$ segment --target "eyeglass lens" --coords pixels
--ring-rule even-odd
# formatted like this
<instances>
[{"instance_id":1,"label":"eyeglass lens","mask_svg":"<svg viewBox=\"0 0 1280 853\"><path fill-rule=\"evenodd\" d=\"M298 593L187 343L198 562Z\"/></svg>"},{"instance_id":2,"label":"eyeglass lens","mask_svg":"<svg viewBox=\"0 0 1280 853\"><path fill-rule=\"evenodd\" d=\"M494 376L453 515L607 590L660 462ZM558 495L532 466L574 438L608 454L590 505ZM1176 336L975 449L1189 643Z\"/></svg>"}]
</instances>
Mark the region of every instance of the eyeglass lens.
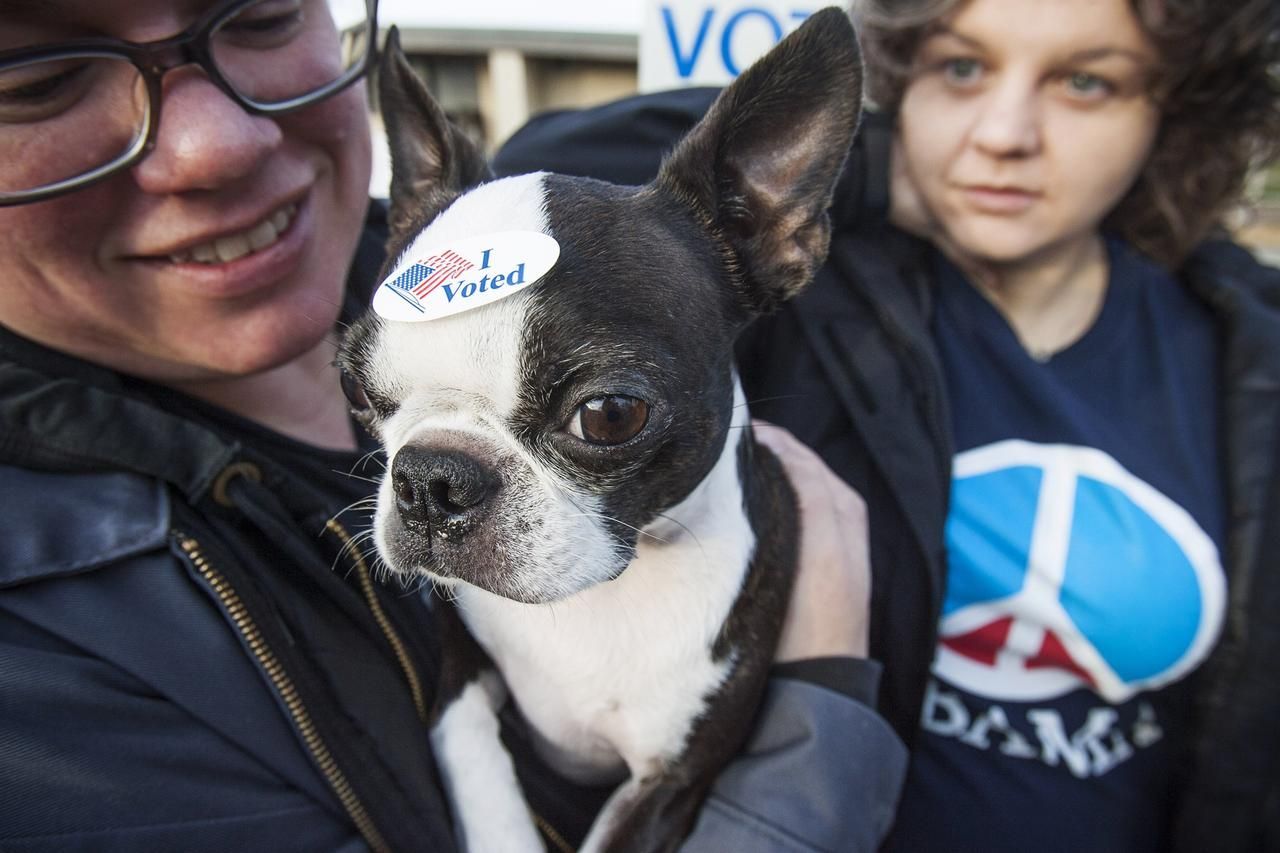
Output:
<instances>
[{"instance_id":1,"label":"eyeglass lens","mask_svg":"<svg viewBox=\"0 0 1280 853\"><path fill-rule=\"evenodd\" d=\"M261 0L221 23L213 33L210 44L214 63L232 88L247 100L265 106L281 104L322 89L340 78L363 58L372 39L360 25L364 20L364 4L358 0L335 0L325 3L314 0ZM352 29L341 30L337 22L353 18Z\"/></svg>"},{"instance_id":2,"label":"eyeglass lens","mask_svg":"<svg viewBox=\"0 0 1280 853\"><path fill-rule=\"evenodd\" d=\"M119 57L84 55L57 58L0 71L0 192L13 193L37 189L83 175L131 154L145 137L149 108L148 93L139 71L128 61Z\"/></svg>"},{"instance_id":3,"label":"eyeglass lens","mask_svg":"<svg viewBox=\"0 0 1280 853\"><path fill-rule=\"evenodd\" d=\"M146 82L141 72L125 57L103 52L73 52L0 70L0 199L13 198L106 171L131 159L145 142L151 109ZM373 42L363 0L258 0L218 23L210 36L210 54L221 78L245 101L259 108L300 106L349 78L365 59Z\"/></svg>"}]
</instances>

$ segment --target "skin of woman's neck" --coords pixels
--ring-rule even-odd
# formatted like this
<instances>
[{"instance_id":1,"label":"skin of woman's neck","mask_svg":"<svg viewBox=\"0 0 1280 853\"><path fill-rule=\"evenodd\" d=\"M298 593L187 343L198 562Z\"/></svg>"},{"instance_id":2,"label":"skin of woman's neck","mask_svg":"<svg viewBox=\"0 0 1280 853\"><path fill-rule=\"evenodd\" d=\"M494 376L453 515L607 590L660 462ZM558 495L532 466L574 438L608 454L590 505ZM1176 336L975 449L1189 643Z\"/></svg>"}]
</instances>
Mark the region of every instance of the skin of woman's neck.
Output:
<instances>
[{"instance_id":1,"label":"skin of woman's neck","mask_svg":"<svg viewBox=\"0 0 1280 853\"><path fill-rule=\"evenodd\" d=\"M1036 255L1004 263L970 257L947 243L940 246L1007 320L1025 349L1036 358L1044 359L1068 347L1083 336L1097 319L1105 297L1109 274L1109 265L1104 243L1096 231L1064 245L1050 247Z\"/></svg>"},{"instance_id":2,"label":"skin of woman's neck","mask_svg":"<svg viewBox=\"0 0 1280 853\"><path fill-rule=\"evenodd\" d=\"M172 383L176 389L251 420L289 437L318 447L337 450L354 450L357 445L347 402L342 392L337 371L333 364L335 345L326 338L310 351L278 367L252 375L179 384Z\"/></svg>"}]
</instances>

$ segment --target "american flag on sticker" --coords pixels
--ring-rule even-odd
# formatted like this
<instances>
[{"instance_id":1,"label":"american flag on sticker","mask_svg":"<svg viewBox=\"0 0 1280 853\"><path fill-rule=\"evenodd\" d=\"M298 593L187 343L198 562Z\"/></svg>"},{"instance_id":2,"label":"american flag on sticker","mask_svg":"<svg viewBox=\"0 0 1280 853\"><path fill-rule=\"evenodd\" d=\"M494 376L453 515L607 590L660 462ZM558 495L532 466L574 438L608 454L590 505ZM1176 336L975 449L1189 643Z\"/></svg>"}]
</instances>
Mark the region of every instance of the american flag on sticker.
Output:
<instances>
[{"instance_id":1,"label":"american flag on sticker","mask_svg":"<svg viewBox=\"0 0 1280 853\"><path fill-rule=\"evenodd\" d=\"M416 295L415 290L418 286L434 273L435 269L420 262L416 262L390 282L389 286L398 290Z\"/></svg>"},{"instance_id":2,"label":"american flag on sticker","mask_svg":"<svg viewBox=\"0 0 1280 853\"><path fill-rule=\"evenodd\" d=\"M424 299L442 283L473 268L475 264L451 250L446 250L422 261L417 261L389 283L391 287L411 294L419 301Z\"/></svg>"}]
</instances>

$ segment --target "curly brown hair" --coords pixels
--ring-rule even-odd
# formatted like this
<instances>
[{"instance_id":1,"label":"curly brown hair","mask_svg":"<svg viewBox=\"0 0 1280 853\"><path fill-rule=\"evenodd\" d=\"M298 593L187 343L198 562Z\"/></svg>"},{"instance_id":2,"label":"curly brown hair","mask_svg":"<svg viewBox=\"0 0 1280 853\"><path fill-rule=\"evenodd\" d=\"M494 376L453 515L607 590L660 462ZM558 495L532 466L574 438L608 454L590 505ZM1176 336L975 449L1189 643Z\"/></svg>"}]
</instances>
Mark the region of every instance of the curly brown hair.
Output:
<instances>
[{"instance_id":1,"label":"curly brown hair","mask_svg":"<svg viewBox=\"0 0 1280 853\"><path fill-rule=\"evenodd\" d=\"M1136 183L1103 223L1149 256L1175 269L1195 246L1219 226L1225 213L1238 202L1250 170L1272 163L1280 154L1280 2L1266 0L1129 0L1136 16L1161 57L1151 76L1150 92L1162 112L1156 143ZM896 111L910 80L917 49L938 23L969 0L854 0L853 10L866 56L868 94L882 109Z\"/></svg>"}]
</instances>

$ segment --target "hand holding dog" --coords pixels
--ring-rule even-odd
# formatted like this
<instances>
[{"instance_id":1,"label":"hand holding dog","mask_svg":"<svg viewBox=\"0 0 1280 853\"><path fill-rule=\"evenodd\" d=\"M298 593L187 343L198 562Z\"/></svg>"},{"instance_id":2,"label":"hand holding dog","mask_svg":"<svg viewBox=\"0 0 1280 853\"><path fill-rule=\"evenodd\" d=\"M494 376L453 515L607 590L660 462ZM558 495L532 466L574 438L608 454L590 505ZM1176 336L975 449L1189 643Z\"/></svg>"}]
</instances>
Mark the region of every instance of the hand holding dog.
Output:
<instances>
[{"instance_id":1,"label":"hand holding dog","mask_svg":"<svg viewBox=\"0 0 1280 853\"><path fill-rule=\"evenodd\" d=\"M815 657L840 656L866 657L867 653L871 580L867 510L863 498L830 470L819 456L785 429L757 420L754 424L754 436L780 458L796 493L801 522L800 550L795 581L775 660L780 663Z\"/></svg>"}]
</instances>

